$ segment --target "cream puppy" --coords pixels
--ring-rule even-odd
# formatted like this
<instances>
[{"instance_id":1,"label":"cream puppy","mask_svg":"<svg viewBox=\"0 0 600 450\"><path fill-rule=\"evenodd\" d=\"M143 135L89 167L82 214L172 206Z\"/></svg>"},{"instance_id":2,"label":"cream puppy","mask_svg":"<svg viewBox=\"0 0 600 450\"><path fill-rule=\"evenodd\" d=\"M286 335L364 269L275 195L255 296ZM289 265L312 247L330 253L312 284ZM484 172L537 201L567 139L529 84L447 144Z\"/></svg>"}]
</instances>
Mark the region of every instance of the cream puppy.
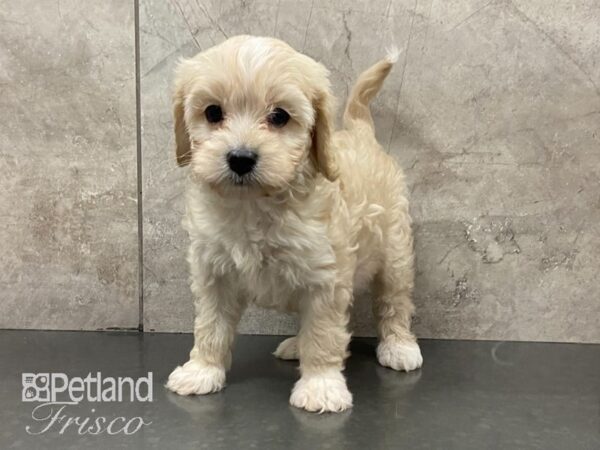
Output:
<instances>
[{"instance_id":1,"label":"cream puppy","mask_svg":"<svg viewBox=\"0 0 600 450\"><path fill-rule=\"evenodd\" d=\"M334 131L334 106L326 68L277 39L238 35L181 63L177 70L174 99L174 117L177 163L191 168L184 225L191 239L188 257L191 273L191 288L195 297L195 342L188 362L172 371L166 386L180 395L205 394L223 389L237 323L248 303L300 314L300 334L282 341L274 355L283 359L299 359L301 376L292 391L290 404L311 411L342 411L352 406L352 398L342 372L350 338L348 327L353 292L374 284L374 308L379 338L377 357L381 365L406 372L421 367L422 357L411 328L413 277L413 242L403 173L376 141L369 106L395 61L394 55L382 60L361 75L351 93L344 113L343 130Z\"/></svg>"}]
</instances>

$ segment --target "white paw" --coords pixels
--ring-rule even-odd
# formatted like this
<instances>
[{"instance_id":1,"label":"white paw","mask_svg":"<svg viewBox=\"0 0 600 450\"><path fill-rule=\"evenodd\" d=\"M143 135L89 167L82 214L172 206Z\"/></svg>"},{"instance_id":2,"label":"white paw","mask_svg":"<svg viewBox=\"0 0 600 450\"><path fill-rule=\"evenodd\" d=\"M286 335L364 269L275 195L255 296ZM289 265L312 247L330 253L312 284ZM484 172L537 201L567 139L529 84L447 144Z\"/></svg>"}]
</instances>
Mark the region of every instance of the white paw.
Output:
<instances>
[{"instance_id":1,"label":"white paw","mask_svg":"<svg viewBox=\"0 0 600 450\"><path fill-rule=\"evenodd\" d=\"M188 361L183 366L179 366L171 373L165 386L170 390L180 395L190 395L194 394L199 395L220 391L225 386L225 370L220 367L205 365L195 361Z\"/></svg>"},{"instance_id":2,"label":"white paw","mask_svg":"<svg viewBox=\"0 0 600 450\"><path fill-rule=\"evenodd\" d=\"M290 404L295 407L304 409L313 412L340 412L352 407L352 395L346 386L346 382L340 371L334 370L330 370L325 372L303 376L298 380L293 389L290 399Z\"/></svg>"},{"instance_id":3,"label":"white paw","mask_svg":"<svg viewBox=\"0 0 600 450\"><path fill-rule=\"evenodd\" d=\"M411 371L421 367L423 363L423 360L420 349L417 343L413 341L403 341L396 339L387 339L379 343L377 350L377 356L379 363L383 366L391 368L400 371Z\"/></svg>"},{"instance_id":4,"label":"white paw","mask_svg":"<svg viewBox=\"0 0 600 450\"><path fill-rule=\"evenodd\" d=\"M297 337L290 337L281 342L273 353L274 356L280 359L287 360L298 360Z\"/></svg>"}]
</instances>

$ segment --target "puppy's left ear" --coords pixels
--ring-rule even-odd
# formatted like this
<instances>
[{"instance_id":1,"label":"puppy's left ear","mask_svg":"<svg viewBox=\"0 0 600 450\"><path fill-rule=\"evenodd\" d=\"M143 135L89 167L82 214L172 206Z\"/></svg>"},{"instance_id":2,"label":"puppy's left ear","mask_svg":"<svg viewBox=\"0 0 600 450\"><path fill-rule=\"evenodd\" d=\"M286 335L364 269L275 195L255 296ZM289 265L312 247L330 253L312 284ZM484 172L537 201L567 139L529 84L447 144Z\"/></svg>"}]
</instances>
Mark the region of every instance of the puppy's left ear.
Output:
<instances>
[{"instance_id":1,"label":"puppy's left ear","mask_svg":"<svg viewBox=\"0 0 600 450\"><path fill-rule=\"evenodd\" d=\"M338 178L338 169L332 149L331 142L331 137L334 131L334 99L328 87L318 90L313 101L313 106L315 113L315 124L312 133L312 156L318 171L320 171L328 180L333 181Z\"/></svg>"}]
</instances>

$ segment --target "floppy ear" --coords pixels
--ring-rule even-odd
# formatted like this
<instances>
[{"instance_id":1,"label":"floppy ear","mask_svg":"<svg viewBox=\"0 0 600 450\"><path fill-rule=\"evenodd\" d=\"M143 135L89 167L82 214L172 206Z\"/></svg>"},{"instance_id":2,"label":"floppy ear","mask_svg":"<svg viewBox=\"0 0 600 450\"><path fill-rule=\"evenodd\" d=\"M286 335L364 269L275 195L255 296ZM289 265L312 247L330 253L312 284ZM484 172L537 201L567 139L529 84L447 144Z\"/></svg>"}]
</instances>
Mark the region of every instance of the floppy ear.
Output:
<instances>
[{"instance_id":1,"label":"floppy ear","mask_svg":"<svg viewBox=\"0 0 600 450\"><path fill-rule=\"evenodd\" d=\"M328 88L318 90L313 101L313 106L315 113L315 122L312 134L312 156L318 171L322 173L328 180L333 181L338 178L338 169L335 160L335 156L332 151L331 144L331 139L334 129L333 97Z\"/></svg>"},{"instance_id":2,"label":"floppy ear","mask_svg":"<svg viewBox=\"0 0 600 450\"><path fill-rule=\"evenodd\" d=\"M178 80L173 100L174 132L175 133L176 153L176 158L178 166L183 167L189 164L191 160L191 147L190 138L184 118L184 84L182 80Z\"/></svg>"}]
</instances>

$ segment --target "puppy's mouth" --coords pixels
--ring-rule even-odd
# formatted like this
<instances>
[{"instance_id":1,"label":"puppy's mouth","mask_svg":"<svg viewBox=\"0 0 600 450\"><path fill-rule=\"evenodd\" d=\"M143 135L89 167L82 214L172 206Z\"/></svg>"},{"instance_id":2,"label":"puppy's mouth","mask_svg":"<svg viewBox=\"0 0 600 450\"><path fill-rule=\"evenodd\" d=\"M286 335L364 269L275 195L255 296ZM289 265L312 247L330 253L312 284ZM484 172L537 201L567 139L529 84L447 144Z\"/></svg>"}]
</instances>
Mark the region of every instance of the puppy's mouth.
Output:
<instances>
[{"instance_id":1,"label":"puppy's mouth","mask_svg":"<svg viewBox=\"0 0 600 450\"><path fill-rule=\"evenodd\" d=\"M271 191L267 186L263 185L254 173L250 174L240 175L233 173L229 173L217 182L208 182L211 189L224 199L234 199L243 200L255 198L267 197L271 196Z\"/></svg>"},{"instance_id":2,"label":"puppy's mouth","mask_svg":"<svg viewBox=\"0 0 600 450\"><path fill-rule=\"evenodd\" d=\"M247 174L243 175L239 175L232 172L229 176L229 182L235 186L251 186L257 184L256 180L252 173Z\"/></svg>"}]
</instances>

